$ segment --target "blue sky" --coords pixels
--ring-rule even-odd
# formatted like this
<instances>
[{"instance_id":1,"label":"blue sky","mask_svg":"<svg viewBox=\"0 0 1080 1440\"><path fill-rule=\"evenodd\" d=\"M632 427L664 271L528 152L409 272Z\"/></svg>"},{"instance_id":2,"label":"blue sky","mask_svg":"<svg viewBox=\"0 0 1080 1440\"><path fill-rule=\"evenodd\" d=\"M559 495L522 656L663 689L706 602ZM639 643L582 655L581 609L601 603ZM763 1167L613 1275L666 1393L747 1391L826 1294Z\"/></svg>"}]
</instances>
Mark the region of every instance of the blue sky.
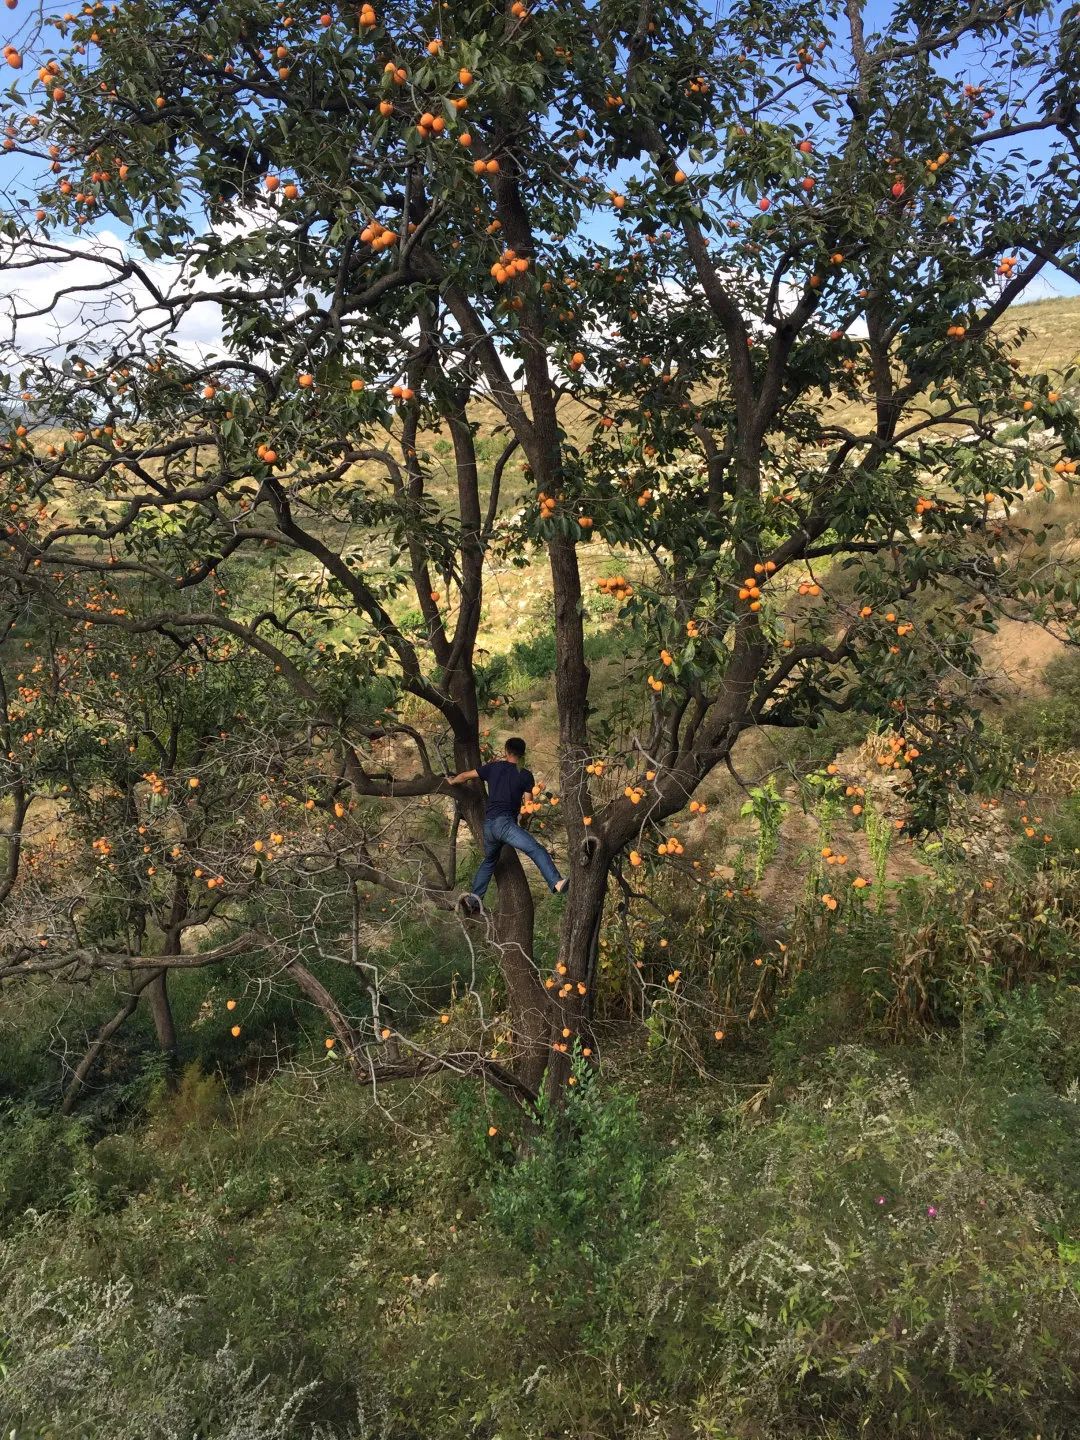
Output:
<instances>
[{"instance_id":1,"label":"blue sky","mask_svg":"<svg viewBox=\"0 0 1080 1440\"><path fill-rule=\"evenodd\" d=\"M43 14L62 14L72 0L50 0L43 9L28 10L24 1L15 11L3 10L5 38L20 46ZM9 203L31 188L37 164L16 155L0 156L0 191ZM961 47L939 62L945 73L955 76L958 82L970 81L977 83L981 77L980 58L974 46ZM189 319L185 342L199 349L216 343L217 337L214 316L217 307L203 307L203 317ZM1070 295L1080 293L1080 286L1058 271L1046 271L1031 289L1027 298L1042 298L1048 295ZM864 22L869 36L886 21L896 7L885 0L869 0L864 11ZM1023 137L1027 155L1034 165L1046 158L1050 148L1049 137L1039 134ZM589 218L588 231L591 237L601 240L614 224L614 218L601 213ZM98 229L111 234L120 245L127 240L125 229L118 221L106 216L99 223ZM34 278L35 303L48 298L49 276L45 273ZM20 73L24 94L37 68L27 58L26 68ZM28 278L11 276L6 284L0 278L0 296ZM721 0L715 9L721 13L732 0ZM52 238L62 242L66 237L56 231ZM706 0L707 10L713 11L713 0ZM52 38L48 30L44 38Z\"/></svg>"}]
</instances>

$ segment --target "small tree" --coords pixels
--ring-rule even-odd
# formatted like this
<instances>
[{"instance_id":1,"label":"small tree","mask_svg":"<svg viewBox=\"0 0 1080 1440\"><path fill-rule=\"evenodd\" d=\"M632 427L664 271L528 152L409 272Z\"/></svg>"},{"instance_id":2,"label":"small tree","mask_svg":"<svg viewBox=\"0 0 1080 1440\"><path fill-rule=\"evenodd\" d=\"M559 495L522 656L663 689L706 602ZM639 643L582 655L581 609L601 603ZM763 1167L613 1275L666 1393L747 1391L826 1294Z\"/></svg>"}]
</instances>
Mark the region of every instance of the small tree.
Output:
<instances>
[{"instance_id":1,"label":"small tree","mask_svg":"<svg viewBox=\"0 0 1080 1440\"><path fill-rule=\"evenodd\" d=\"M829 710L858 708L906 731L920 804L952 783L965 727L955 697L976 666L972 637L1010 593L1053 597L1065 625L1078 597L1050 563L1014 565L1017 506L1080 449L1072 406L1044 378L1020 379L1002 321L1047 266L1077 266L1076 21L1044 5L894 7L880 34L866 35L861 5L736 7L718 25L692 4L576 3L549 8L390 4L342 12L231 0L211 6L88 6L79 17L47 22L32 114L13 91L10 148L52 173L4 222L9 264L60 267L59 299L109 326L69 330L64 353L10 356L21 385L71 430L49 449L15 433L2 469L12 513L2 573L13 592L82 622L174 637L216 633L267 667L269 701L295 733L311 733L354 797L395 803L441 795L456 834L444 769L480 761L481 704L476 665L486 564L526 543L546 551L555 613L559 785L574 880L562 927L559 983L545 989L532 962L532 901L516 856L502 860L495 932L522 1094L533 1094L546 1063L558 1089L570 1063L556 1036L588 1032L597 936L611 868L633 844L639 857L750 727L814 725ZM598 539L640 557L640 576L606 585L647 653L640 720L605 733L590 706L580 549ZM428 864L418 878L378 862L359 836L354 861L364 878L447 904L455 877ZM193 360L181 327L209 306L222 317L223 352ZM108 569L119 597L107 613L83 603L84 577ZM93 243L107 216L131 231L121 253ZM506 487L520 475L532 495L522 519L506 511ZM490 468L477 454L481 424L504 440ZM65 284L65 265L96 265L99 282ZM941 601L916 629L912 601L930 589ZM466 796L463 819L479 835L481 797ZM396 745L386 769L371 746Z\"/></svg>"}]
</instances>

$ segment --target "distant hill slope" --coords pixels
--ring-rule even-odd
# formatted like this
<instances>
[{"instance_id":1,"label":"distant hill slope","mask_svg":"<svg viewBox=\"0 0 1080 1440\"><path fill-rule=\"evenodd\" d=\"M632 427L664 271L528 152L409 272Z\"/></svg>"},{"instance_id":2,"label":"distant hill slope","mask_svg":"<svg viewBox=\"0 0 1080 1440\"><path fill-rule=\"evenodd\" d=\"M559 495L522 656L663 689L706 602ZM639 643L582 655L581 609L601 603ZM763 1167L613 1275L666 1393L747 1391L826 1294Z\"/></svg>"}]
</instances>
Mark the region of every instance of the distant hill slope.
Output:
<instances>
[{"instance_id":1,"label":"distant hill slope","mask_svg":"<svg viewBox=\"0 0 1080 1440\"><path fill-rule=\"evenodd\" d=\"M1058 372L1080 361L1080 296L1050 299L1016 306L1003 324L1004 333L1027 332L1018 353L1023 372ZM494 402L480 397L469 407L477 428L477 449L482 478L489 477L509 437L509 428ZM422 431L418 439L430 468L429 495L453 506L457 492L452 471L452 447L447 432ZM559 417L569 437L580 446L589 442L602 407L586 390L579 398L565 394L559 405ZM868 397L852 402L835 396L826 409L831 421L863 434L873 428L873 411ZM514 510L530 492L524 457L519 448L505 467L499 511ZM33 437L37 447L62 444L68 432L46 425L36 427ZM375 462L358 465L353 473L370 480L385 479L385 470Z\"/></svg>"},{"instance_id":2,"label":"distant hill slope","mask_svg":"<svg viewBox=\"0 0 1080 1440\"><path fill-rule=\"evenodd\" d=\"M1045 370L1058 371L1080 362L1080 296L1039 301L1017 306L1010 314L1013 326L1031 331L1019 351L1021 363L1025 371Z\"/></svg>"}]
</instances>

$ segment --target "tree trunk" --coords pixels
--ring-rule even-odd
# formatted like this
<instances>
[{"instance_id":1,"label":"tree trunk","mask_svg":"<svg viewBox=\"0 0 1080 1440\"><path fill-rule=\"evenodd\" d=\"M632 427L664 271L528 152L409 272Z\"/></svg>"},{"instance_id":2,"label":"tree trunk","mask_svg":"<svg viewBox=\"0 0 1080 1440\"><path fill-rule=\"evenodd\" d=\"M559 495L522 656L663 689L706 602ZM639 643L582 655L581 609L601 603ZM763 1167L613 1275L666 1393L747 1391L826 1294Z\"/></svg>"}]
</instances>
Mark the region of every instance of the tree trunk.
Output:
<instances>
[{"instance_id":1,"label":"tree trunk","mask_svg":"<svg viewBox=\"0 0 1080 1440\"><path fill-rule=\"evenodd\" d=\"M145 990L154 1024L159 1047L174 1069L179 1061L179 1046L168 988L169 971L164 968ZM188 913L187 886L178 874L174 882L169 915L162 942L162 954L180 954L185 921Z\"/></svg>"},{"instance_id":2,"label":"tree trunk","mask_svg":"<svg viewBox=\"0 0 1080 1440\"><path fill-rule=\"evenodd\" d=\"M337 1040L341 1045L351 1072L355 1078L364 1081L368 1073L359 1058L361 1047L356 1033L326 987L299 960L289 960L286 966L289 975L301 990L317 1007L324 1015Z\"/></svg>"},{"instance_id":3,"label":"tree trunk","mask_svg":"<svg viewBox=\"0 0 1080 1440\"><path fill-rule=\"evenodd\" d=\"M168 970L162 970L160 974L146 989L145 993L153 1020L159 1046L168 1059L171 1065L175 1065L179 1058L179 1050L174 1020L168 990Z\"/></svg>"},{"instance_id":4,"label":"tree trunk","mask_svg":"<svg viewBox=\"0 0 1080 1440\"><path fill-rule=\"evenodd\" d=\"M22 831L29 808L29 795L23 783L17 780L11 787L10 792L13 804L7 848L3 866L0 872L0 904L4 903L12 892L18 878L22 848Z\"/></svg>"},{"instance_id":5,"label":"tree trunk","mask_svg":"<svg viewBox=\"0 0 1080 1440\"><path fill-rule=\"evenodd\" d=\"M551 1050L547 1074L547 1095L553 1106L558 1109L564 1099L576 1041L595 1052L591 1027L599 933L606 896L610 859L607 851L598 847L592 850L587 863L573 864L570 900L561 937L560 962L566 966L566 975L559 978L571 989L558 1000L557 1036L553 1036L554 1043L567 1046L566 1050Z\"/></svg>"},{"instance_id":6,"label":"tree trunk","mask_svg":"<svg viewBox=\"0 0 1080 1440\"><path fill-rule=\"evenodd\" d=\"M64 1094L61 1108L64 1114L71 1114L90 1073L107 1044L135 1010L143 991L163 975L164 971L152 971L143 976L131 977L131 987L119 1009L100 1029L72 1074L72 1078Z\"/></svg>"},{"instance_id":7,"label":"tree trunk","mask_svg":"<svg viewBox=\"0 0 1080 1440\"><path fill-rule=\"evenodd\" d=\"M514 1053L514 1072L532 1091L538 1089L548 1057L552 1007L533 963L534 909L532 894L517 852L505 846L494 875L498 890L498 907L495 914L494 943L500 955L500 966L506 986L508 1007L512 1022Z\"/></svg>"}]
</instances>

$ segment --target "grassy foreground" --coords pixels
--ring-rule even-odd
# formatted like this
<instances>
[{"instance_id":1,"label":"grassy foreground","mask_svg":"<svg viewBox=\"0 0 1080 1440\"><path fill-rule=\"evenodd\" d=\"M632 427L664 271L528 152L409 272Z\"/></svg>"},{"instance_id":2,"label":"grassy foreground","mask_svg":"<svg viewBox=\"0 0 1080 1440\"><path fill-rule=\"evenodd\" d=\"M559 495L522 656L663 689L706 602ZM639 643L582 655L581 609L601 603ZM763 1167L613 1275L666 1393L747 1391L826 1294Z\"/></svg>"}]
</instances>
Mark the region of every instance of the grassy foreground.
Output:
<instances>
[{"instance_id":1,"label":"grassy foreground","mask_svg":"<svg viewBox=\"0 0 1080 1440\"><path fill-rule=\"evenodd\" d=\"M214 1058L204 1025L205 981L190 974L177 998L190 1062L178 1086L169 1086L138 1035L115 1061L95 1107L71 1121L24 1098L48 1090L50 1016L24 1001L18 1027L4 1010L4 1144L0 1156L0 1423L11 1440L211 1440L425 1440L429 1437L755 1437L1072 1437L1080 1424L1080 974L1079 807L1068 799L1041 817L1054 833L1048 847L1021 837L992 889L958 846L937 855L932 876L899 886L886 906L846 904L824 924L816 897L789 917L790 965L776 966L768 1015L705 1052L694 1039L693 993L652 1010L643 1032L620 1025L621 981L608 978L601 1077L582 1065L567 1115L522 1148L521 1120L470 1084L368 1094L347 1082L292 1011L266 1012L264 1037L294 1057L272 1080L255 1086ZM672 898L665 952L642 948L646 965L688 955L700 985L696 912ZM766 921L752 897L734 896L724 931L753 949ZM1052 703L1024 708L1017 733L1056 714Z\"/></svg>"}]
</instances>

